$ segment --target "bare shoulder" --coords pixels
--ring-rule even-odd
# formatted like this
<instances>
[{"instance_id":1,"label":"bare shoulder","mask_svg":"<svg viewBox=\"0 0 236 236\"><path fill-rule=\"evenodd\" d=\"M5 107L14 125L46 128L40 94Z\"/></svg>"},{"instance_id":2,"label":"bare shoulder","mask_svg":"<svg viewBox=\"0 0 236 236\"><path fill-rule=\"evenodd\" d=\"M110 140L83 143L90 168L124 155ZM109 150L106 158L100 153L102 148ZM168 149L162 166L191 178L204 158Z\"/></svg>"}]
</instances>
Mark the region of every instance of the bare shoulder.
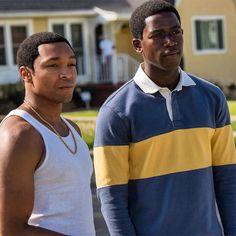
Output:
<instances>
[{"instance_id":1,"label":"bare shoulder","mask_svg":"<svg viewBox=\"0 0 236 236\"><path fill-rule=\"evenodd\" d=\"M6 233L3 235L26 235L25 230L26 230L27 223L32 211L34 202L34 173L43 155L44 147L43 140L37 131L28 123L19 117L15 116L11 116L2 122L0 126L0 202L0 229ZM50 235L48 234L39 234L42 235ZM27 235L35 235L33 233Z\"/></svg>"},{"instance_id":2,"label":"bare shoulder","mask_svg":"<svg viewBox=\"0 0 236 236\"><path fill-rule=\"evenodd\" d=\"M76 123L71 120L66 118L66 119L75 129L79 134L81 137L81 131L79 127Z\"/></svg>"},{"instance_id":3,"label":"bare shoulder","mask_svg":"<svg viewBox=\"0 0 236 236\"><path fill-rule=\"evenodd\" d=\"M7 159L16 161L23 161L27 164L29 160L32 165L39 162L40 158L41 158L44 147L43 141L39 133L27 122L21 118L17 116L11 116L2 122L0 126L0 153L2 161Z\"/></svg>"}]
</instances>

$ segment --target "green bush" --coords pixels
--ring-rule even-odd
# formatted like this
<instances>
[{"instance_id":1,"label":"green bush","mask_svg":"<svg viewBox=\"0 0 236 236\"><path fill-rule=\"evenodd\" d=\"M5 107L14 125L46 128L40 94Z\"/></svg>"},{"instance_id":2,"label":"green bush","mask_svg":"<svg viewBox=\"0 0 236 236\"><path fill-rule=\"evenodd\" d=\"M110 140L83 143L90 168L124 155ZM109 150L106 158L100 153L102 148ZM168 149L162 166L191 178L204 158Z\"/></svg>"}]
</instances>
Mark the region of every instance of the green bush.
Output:
<instances>
[{"instance_id":1,"label":"green bush","mask_svg":"<svg viewBox=\"0 0 236 236\"><path fill-rule=\"evenodd\" d=\"M21 81L20 83L12 84L0 85L0 105L1 109L0 110L0 114L5 114L9 112L10 110L15 108L21 104L24 98L24 87Z\"/></svg>"}]
</instances>

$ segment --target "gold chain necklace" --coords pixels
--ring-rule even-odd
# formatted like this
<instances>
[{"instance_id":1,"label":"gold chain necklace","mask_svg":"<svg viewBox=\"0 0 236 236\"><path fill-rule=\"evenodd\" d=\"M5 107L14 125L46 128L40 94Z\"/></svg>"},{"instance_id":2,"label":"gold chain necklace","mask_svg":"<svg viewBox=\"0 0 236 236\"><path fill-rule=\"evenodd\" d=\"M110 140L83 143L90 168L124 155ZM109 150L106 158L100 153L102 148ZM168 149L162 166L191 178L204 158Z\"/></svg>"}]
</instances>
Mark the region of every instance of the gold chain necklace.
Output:
<instances>
[{"instance_id":1,"label":"gold chain necklace","mask_svg":"<svg viewBox=\"0 0 236 236\"><path fill-rule=\"evenodd\" d=\"M69 130L69 131L72 135L73 140L75 148L74 147L74 152L63 139L61 136L54 127L39 114L29 101L25 100L24 101L24 102L28 108L29 108L37 115L39 119L49 126L52 130L58 137L64 145L69 151L73 155L77 153L77 144L73 133L68 125L67 126Z\"/></svg>"}]
</instances>

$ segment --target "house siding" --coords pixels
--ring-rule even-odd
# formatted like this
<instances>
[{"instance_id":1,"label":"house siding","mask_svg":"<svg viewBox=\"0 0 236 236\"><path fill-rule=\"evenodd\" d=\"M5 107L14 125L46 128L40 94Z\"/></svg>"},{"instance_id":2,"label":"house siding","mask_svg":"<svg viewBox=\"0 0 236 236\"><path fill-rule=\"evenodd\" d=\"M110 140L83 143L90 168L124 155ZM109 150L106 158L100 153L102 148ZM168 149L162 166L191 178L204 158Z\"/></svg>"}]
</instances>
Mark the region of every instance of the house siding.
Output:
<instances>
[{"instance_id":1,"label":"house siding","mask_svg":"<svg viewBox=\"0 0 236 236\"><path fill-rule=\"evenodd\" d=\"M116 47L117 53L126 53L136 60L140 62L142 61L142 58L140 54L136 53L132 45L132 38L133 38L129 28L128 26L124 29L119 30L116 34L116 40L117 44Z\"/></svg>"},{"instance_id":2,"label":"house siding","mask_svg":"<svg viewBox=\"0 0 236 236\"><path fill-rule=\"evenodd\" d=\"M47 25L48 23L47 18L41 17L43 18L39 17L41 18L34 18L33 21L33 25L34 33L39 32L47 31Z\"/></svg>"},{"instance_id":3,"label":"house siding","mask_svg":"<svg viewBox=\"0 0 236 236\"><path fill-rule=\"evenodd\" d=\"M186 0L178 0L176 3L182 19L182 26L184 30L184 69L189 72L193 73L210 81L226 86L236 82L236 43L236 1L232 0L210 0L206 1ZM96 25L103 23L107 30L107 34L114 42L117 53L125 53L140 62L142 61L141 55L135 52L132 45L132 36L129 30L128 23L128 18L120 20L107 21L100 15L93 11L93 5L87 1L80 1L70 0L67 7L66 1L63 1L64 8L55 3L55 8L53 12L49 13L49 6L43 5L43 9L37 9L33 3L29 6L18 4L11 4L6 0L0 0L0 23L11 20L20 22L22 20L30 21L28 34L50 30L50 21L58 19L64 22L71 19L84 23L84 39L86 75L78 77L78 84L97 83L96 56L95 36L94 34ZM224 18L223 22L225 29L225 50L219 53L200 54L195 52L194 48L193 29L193 17L208 17L211 16L219 16ZM4 66L0 66L0 83L13 83L18 81L18 74L15 66L11 64ZM119 15L122 11L117 7L120 2L116 0L106 5L106 9L114 4L112 9L116 7ZM133 1L129 0L128 2L132 2L133 6L143 2L139 0ZM80 12L81 9L89 11L85 14ZM128 9L128 5L125 5L127 11L131 12L131 8ZM33 11L29 10L35 10L37 14L33 16ZM96 0L97 4L102 1ZM72 4L75 8L70 8ZM127 25L123 29L122 25ZM115 79L113 83L118 82Z\"/></svg>"},{"instance_id":4,"label":"house siding","mask_svg":"<svg viewBox=\"0 0 236 236\"><path fill-rule=\"evenodd\" d=\"M178 6L178 9L181 15L182 19L182 26L184 30L184 56L185 70L205 78L206 79L221 85L227 86L236 81L236 47L235 43L236 37L236 9L234 4L232 0L211 0L205 1L185 0L181 0ZM193 29L192 18L194 16L219 16L224 17L225 37L225 51L217 53L201 54L195 54L194 49Z\"/></svg>"}]
</instances>

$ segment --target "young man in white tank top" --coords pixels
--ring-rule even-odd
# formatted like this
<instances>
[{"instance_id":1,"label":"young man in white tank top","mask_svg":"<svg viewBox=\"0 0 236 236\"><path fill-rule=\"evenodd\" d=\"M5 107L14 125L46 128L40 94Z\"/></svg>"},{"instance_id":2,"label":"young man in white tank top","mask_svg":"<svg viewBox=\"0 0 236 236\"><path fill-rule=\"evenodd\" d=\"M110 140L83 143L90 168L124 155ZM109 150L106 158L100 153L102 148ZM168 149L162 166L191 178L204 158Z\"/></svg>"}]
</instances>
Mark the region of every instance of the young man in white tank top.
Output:
<instances>
[{"instance_id":1,"label":"young man in white tank top","mask_svg":"<svg viewBox=\"0 0 236 236\"><path fill-rule=\"evenodd\" d=\"M55 235L94 236L95 232L93 218L92 199L90 185L90 181L92 173L92 164L88 148L80 135L79 127L74 123L61 117L62 104L71 100L77 77L77 62L75 54L69 42L62 36L49 32L41 32L33 35L23 41L19 48L17 55L17 61L19 72L25 87L25 99L22 105L8 114L2 122L0 128L0 235Z\"/></svg>"}]
</instances>

